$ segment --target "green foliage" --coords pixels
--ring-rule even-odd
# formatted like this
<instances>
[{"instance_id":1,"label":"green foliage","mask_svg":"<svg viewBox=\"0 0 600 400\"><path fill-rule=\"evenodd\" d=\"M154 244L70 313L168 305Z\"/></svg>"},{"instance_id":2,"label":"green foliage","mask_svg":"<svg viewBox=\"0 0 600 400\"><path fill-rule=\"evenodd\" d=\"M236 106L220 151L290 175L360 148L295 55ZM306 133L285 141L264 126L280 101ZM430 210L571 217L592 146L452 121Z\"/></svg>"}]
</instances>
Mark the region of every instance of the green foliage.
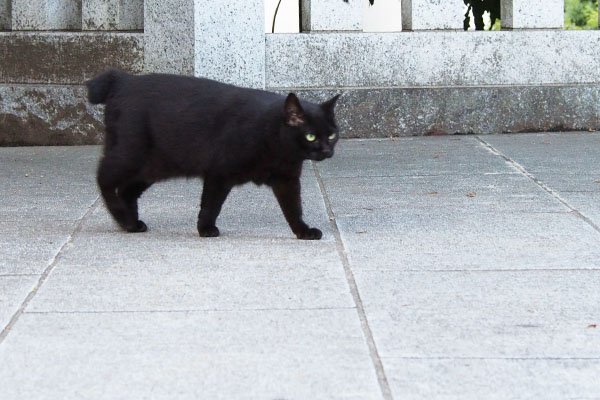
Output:
<instances>
[{"instance_id":1,"label":"green foliage","mask_svg":"<svg viewBox=\"0 0 600 400\"><path fill-rule=\"evenodd\" d=\"M500 0L463 0L468 7L467 13L465 14L464 29L468 30L470 26L470 12L473 12L475 27L476 30L484 30L485 26L483 17L486 11L490 13L491 25L490 29L498 29L501 14L500 9ZM374 0L369 0L370 4L374 5ZM348 2L348 0L343 1Z\"/></svg>"},{"instance_id":2,"label":"green foliage","mask_svg":"<svg viewBox=\"0 0 600 400\"><path fill-rule=\"evenodd\" d=\"M475 27L476 30L485 30L485 25L483 17L486 11L490 14L491 25L490 29L494 29L499 23L501 16L501 11L500 0L464 0L464 2L468 7L464 22L464 29L468 30L470 26L470 19L469 15L471 11L473 12Z\"/></svg>"},{"instance_id":3,"label":"green foliage","mask_svg":"<svg viewBox=\"0 0 600 400\"><path fill-rule=\"evenodd\" d=\"M598 0L565 0L565 29L598 29ZM501 8L500 4L500 0L463 0L468 7L464 22L464 29L468 30L470 26L470 12L473 11L475 30L485 30L485 24L483 16L487 11L490 14L491 26L487 28L491 30L496 30L500 29ZM369 0L372 6L375 0ZM348 2L348 0L343 1Z\"/></svg>"},{"instance_id":4,"label":"green foliage","mask_svg":"<svg viewBox=\"0 0 600 400\"><path fill-rule=\"evenodd\" d=\"M598 29L598 0L565 0L565 29Z\"/></svg>"}]
</instances>

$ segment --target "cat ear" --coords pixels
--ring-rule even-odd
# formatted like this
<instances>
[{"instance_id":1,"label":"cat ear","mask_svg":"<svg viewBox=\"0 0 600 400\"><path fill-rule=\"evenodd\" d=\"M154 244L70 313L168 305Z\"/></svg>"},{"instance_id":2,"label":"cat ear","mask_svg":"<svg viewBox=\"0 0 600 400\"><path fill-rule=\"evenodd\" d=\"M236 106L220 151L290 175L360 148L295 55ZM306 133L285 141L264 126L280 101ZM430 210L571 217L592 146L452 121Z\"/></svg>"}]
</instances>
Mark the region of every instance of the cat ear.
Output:
<instances>
[{"instance_id":1,"label":"cat ear","mask_svg":"<svg viewBox=\"0 0 600 400\"><path fill-rule=\"evenodd\" d=\"M290 126L296 127L302 125L305 121L305 114L302 108L298 99L294 93L289 93L285 101L284 112L285 110L285 123Z\"/></svg>"},{"instance_id":2,"label":"cat ear","mask_svg":"<svg viewBox=\"0 0 600 400\"><path fill-rule=\"evenodd\" d=\"M332 116L333 116L333 112L337 101L340 96L340 93L329 100L321 104L321 108L324 110L327 115Z\"/></svg>"}]
</instances>

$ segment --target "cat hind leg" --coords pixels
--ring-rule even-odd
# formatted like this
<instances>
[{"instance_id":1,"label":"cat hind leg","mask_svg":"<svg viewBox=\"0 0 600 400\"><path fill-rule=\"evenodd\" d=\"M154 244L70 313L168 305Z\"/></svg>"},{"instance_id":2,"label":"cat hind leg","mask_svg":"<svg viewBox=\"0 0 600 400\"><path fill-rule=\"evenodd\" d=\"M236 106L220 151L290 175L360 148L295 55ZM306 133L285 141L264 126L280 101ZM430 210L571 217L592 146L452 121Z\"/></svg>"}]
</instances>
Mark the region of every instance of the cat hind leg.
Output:
<instances>
[{"instance_id":1,"label":"cat hind leg","mask_svg":"<svg viewBox=\"0 0 600 400\"><path fill-rule=\"evenodd\" d=\"M99 186L106 206L109 211L117 223L125 230L129 232L142 232L147 229L146 225L142 222L138 220L137 211L137 198L144 191L135 190L126 185L131 181L131 177L135 175L136 170L131 164L126 162L121 158L106 156L101 161L98 169L97 180ZM135 197L135 210L132 206L132 198ZM123 197L123 193L127 194L129 201ZM122 187L121 191L117 190Z\"/></svg>"},{"instance_id":2,"label":"cat hind leg","mask_svg":"<svg viewBox=\"0 0 600 400\"><path fill-rule=\"evenodd\" d=\"M147 226L143 221L139 219L138 210L138 200L142 193L151 186L151 184L143 181L132 181L118 188L117 195L124 200L127 208L127 212L129 215L128 220L137 222L132 226L133 230L127 230L131 232L144 232L148 230Z\"/></svg>"}]
</instances>

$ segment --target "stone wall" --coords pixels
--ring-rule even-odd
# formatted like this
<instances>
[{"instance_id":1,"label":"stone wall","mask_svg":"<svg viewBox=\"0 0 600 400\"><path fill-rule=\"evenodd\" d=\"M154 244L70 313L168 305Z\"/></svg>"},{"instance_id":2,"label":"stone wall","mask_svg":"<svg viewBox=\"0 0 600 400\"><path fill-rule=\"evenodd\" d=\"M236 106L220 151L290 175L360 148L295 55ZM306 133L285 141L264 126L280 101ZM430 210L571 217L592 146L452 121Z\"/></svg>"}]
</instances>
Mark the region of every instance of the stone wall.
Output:
<instances>
[{"instance_id":1,"label":"stone wall","mask_svg":"<svg viewBox=\"0 0 600 400\"><path fill-rule=\"evenodd\" d=\"M103 134L102 107L88 105L83 83L105 68L114 67L135 73L143 72L144 37L143 32L143 0L0 0L0 57L0 145L33 145L96 144L101 142Z\"/></svg>"},{"instance_id":2,"label":"stone wall","mask_svg":"<svg viewBox=\"0 0 600 400\"><path fill-rule=\"evenodd\" d=\"M303 34L265 34L263 1L189 0L0 0L0 88L0 145L43 144L93 144L102 142L102 107L87 104L83 82L109 66L136 73L165 72L203 76L230 83L284 93L294 91L305 97L320 100L341 92L338 113L342 134L347 137L374 137L553 130L600 129L600 53L595 51L600 44L600 31L562 31L563 0L502 0L502 32L462 32L463 0L403 0L401 17L404 33L362 33L362 16L367 0L302 0Z\"/></svg>"},{"instance_id":3,"label":"stone wall","mask_svg":"<svg viewBox=\"0 0 600 400\"><path fill-rule=\"evenodd\" d=\"M345 29L340 29L340 20L321 18L318 28L308 33L266 36L266 62L265 85L267 89L284 93L294 90L311 99L322 100L342 92L338 105L338 119L345 137L371 137L537 131L600 130L600 52L600 31L563 31L564 0L501 0L503 31L463 31L464 0L402 0L402 33L357 33L349 20Z\"/></svg>"}]
</instances>

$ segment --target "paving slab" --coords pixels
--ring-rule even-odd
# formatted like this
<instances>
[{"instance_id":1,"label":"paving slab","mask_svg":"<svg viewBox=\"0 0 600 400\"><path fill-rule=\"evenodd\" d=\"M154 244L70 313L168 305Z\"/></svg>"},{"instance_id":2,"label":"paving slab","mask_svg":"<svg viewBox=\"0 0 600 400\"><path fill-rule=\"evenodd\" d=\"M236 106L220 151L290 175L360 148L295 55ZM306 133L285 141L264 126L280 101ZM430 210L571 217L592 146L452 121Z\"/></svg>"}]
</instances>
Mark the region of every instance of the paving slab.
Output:
<instances>
[{"instance_id":1,"label":"paving slab","mask_svg":"<svg viewBox=\"0 0 600 400\"><path fill-rule=\"evenodd\" d=\"M56 183L69 184L95 184L95 170L102 149L98 146L49 146L47 147L6 147L0 148L0 161L5 168L0 169L0 176L4 189L9 185L20 187L31 181L22 179L28 172L33 181L32 186L42 181L37 179L38 175L43 175L47 179Z\"/></svg>"},{"instance_id":2,"label":"paving slab","mask_svg":"<svg viewBox=\"0 0 600 400\"><path fill-rule=\"evenodd\" d=\"M0 278L0 325L3 329L7 325L17 310L18 310L29 293L34 287L38 281L39 276L35 275L16 275L10 276L2 275Z\"/></svg>"},{"instance_id":3,"label":"paving slab","mask_svg":"<svg viewBox=\"0 0 600 400\"><path fill-rule=\"evenodd\" d=\"M233 189L225 202L217 223L223 237L274 238L290 239L295 238L284 217L271 189L265 186L257 186L253 184L247 184ZM154 185L144 193L139 202L140 218L145 221L151 231L157 230L163 233L184 232L197 235L196 224L202 190L202 181L197 179L160 182ZM311 226L320 228L324 234L323 240L332 241L333 236L319 185L310 163L305 164L301 182L303 210L306 222ZM116 224L105 221L97 222L108 229L111 224L116 230Z\"/></svg>"},{"instance_id":4,"label":"paving slab","mask_svg":"<svg viewBox=\"0 0 600 400\"><path fill-rule=\"evenodd\" d=\"M600 193L595 192L591 193L563 193L560 194L561 198L565 199L571 206L588 218L598 227L600 227Z\"/></svg>"},{"instance_id":5,"label":"paving slab","mask_svg":"<svg viewBox=\"0 0 600 400\"><path fill-rule=\"evenodd\" d=\"M375 177L408 176L464 174L486 174L516 172L513 168L508 167L503 159L490 157L489 151L478 142L475 137L463 136L444 136L440 137L406 137L390 139L352 140L341 141L336 146L336 153L334 157L317 164L320 174L324 177Z\"/></svg>"},{"instance_id":6,"label":"paving slab","mask_svg":"<svg viewBox=\"0 0 600 400\"><path fill-rule=\"evenodd\" d=\"M526 212L500 213L473 213L418 210L401 211L395 215L373 213L369 215L336 218L353 270L503 270L526 269L600 269L600 233L580 218L571 213L530 213Z\"/></svg>"},{"instance_id":7,"label":"paving slab","mask_svg":"<svg viewBox=\"0 0 600 400\"><path fill-rule=\"evenodd\" d=\"M498 399L516 398L523 399L593 399L598 397L598 377L600 373L600 363L596 360L555 359L551 360L544 359L534 360L512 359L479 359L475 358L453 359L429 359L385 358L384 363L394 398L409 399L430 399L434 398L455 399L473 398Z\"/></svg>"},{"instance_id":8,"label":"paving slab","mask_svg":"<svg viewBox=\"0 0 600 400\"><path fill-rule=\"evenodd\" d=\"M600 358L600 331L597 327L600 317L600 270L530 271L431 272L357 271L355 277L380 357L444 358L541 358L545 359L562 358Z\"/></svg>"},{"instance_id":9,"label":"paving slab","mask_svg":"<svg viewBox=\"0 0 600 400\"><path fill-rule=\"evenodd\" d=\"M599 393L600 338L598 329L600 273L600 200L594 176L599 161L595 135L467 136L341 141L332 160L305 167L302 183L306 221L324 231L323 240L311 242L295 240L270 189L249 185L233 190L218 221L221 238L198 238L196 227L201 180L176 180L154 185L140 200L141 215L151 229L143 234L122 233L99 199L94 177L99 147L0 148L0 290L2 334L0 341L0 398L310 398L371 399L386 398L592 398ZM40 287L14 324L5 326L49 265Z\"/></svg>"},{"instance_id":10,"label":"paving slab","mask_svg":"<svg viewBox=\"0 0 600 400\"><path fill-rule=\"evenodd\" d=\"M3 384L3 399L68 399L91 398L121 399L142 398L165 399L196 399L200 398L221 399L378 399L382 398L355 310L247 311L241 312L25 314L0 348L0 380Z\"/></svg>"},{"instance_id":11,"label":"paving slab","mask_svg":"<svg viewBox=\"0 0 600 400\"><path fill-rule=\"evenodd\" d=\"M563 212L571 210L523 175L514 174L485 174L474 177L470 175L387 177L323 178L327 195L331 202L335 217L377 214L396 214L401 212L456 213L496 213L521 211L538 212Z\"/></svg>"},{"instance_id":12,"label":"paving slab","mask_svg":"<svg viewBox=\"0 0 600 400\"><path fill-rule=\"evenodd\" d=\"M497 136L483 137L483 140L521 166L542 183L559 193L582 192L600 192L600 163L597 159L596 153L600 145L600 135L593 133L569 133L567 134L536 134L516 135L511 141L509 136Z\"/></svg>"},{"instance_id":13,"label":"paving slab","mask_svg":"<svg viewBox=\"0 0 600 400\"><path fill-rule=\"evenodd\" d=\"M526 170L532 177L557 194L560 198L592 220L596 225L600 227L600 160L597 155L600 147L600 133L550 133L510 136L496 135L482 138L490 145Z\"/></svg>"},{"instance_id":14,"label":"paving slab","mask_svg":"<svg viewBox=\"0 0 600 400\"><path fill-rule=\"evenodd\" d=\"M322 241L298 241L290 230L271 191L254 185L247 185L235 189L228 200L218 224L223 232L221 238L200 238L195 230L201 185L199 180L179 180L156 184L145 193L140 202L141 216L150 225L150 231L138 234L123 233L111 218L103 205L98 206L87 219L78 236L64 250L60 263L31 304L30 311L155 311L233 309L280 309L354 307L342 265L333 242L333 235L318 183L309 164L303 179L304 202L308 205L307 220L320 222L326 233ZM270 250L265 252L265 240Z\"/></svg>"},{"instance_id":15,"label":"paving slab","mask_svg":"<svg viewBox=\"0 0 600 400\"><path fill-rule=\"evenodd\" d=\"M0 169L0 180L3 197L0 203L0 221L4 222L11 221L20 222L60 220L71 221L80 219L98 197L94 173L99 155L99 147L52 147L2 148L0 152L0 164L8 167Z\"/></svg>"},{"instance_id":16,"label":"paving slab","mask_svg":"<svg viewBox=\"0 0 600 400\"><path fill-rule=\"evenodd\" d=\"M8 274L41 274L52 261L61 248L65 244L76 227L76 221L36 221L0 221L0 248L2 255L0 259L0 276Z\"/></svg>"},{"instance_id":17,"label":"paving slab","mask_svg":"<svg viewBox=\"0 0 600 400\"><path fill-rule=\"evenodd\" d=\"M600 132L568 132L566 133L543 133L511 135L496 135L480 136L481 139L520 164L533 174L552 170L556 172L559 171L565 174L600 171L600 161L597 156L597 150L600 146Z\"/></svg>"},{"instance_id":18,"label":"paving slab","mask_svg":"<svg viewBox=\"0 0 600 400\"><path fill-rule=\"evenodd\" d=\"M79 235L63 252L61 260L31 303L29 309L33 311L57 311L61 312L215 310L335 308L354 308L341 261L334 246L323 242L308 242L296 243L296 239L282 240L250 239L202 239L196 235L178 236L158 233L153 236L116 233L102 234L84 232Z\"/></svg>"}]
</instances>

